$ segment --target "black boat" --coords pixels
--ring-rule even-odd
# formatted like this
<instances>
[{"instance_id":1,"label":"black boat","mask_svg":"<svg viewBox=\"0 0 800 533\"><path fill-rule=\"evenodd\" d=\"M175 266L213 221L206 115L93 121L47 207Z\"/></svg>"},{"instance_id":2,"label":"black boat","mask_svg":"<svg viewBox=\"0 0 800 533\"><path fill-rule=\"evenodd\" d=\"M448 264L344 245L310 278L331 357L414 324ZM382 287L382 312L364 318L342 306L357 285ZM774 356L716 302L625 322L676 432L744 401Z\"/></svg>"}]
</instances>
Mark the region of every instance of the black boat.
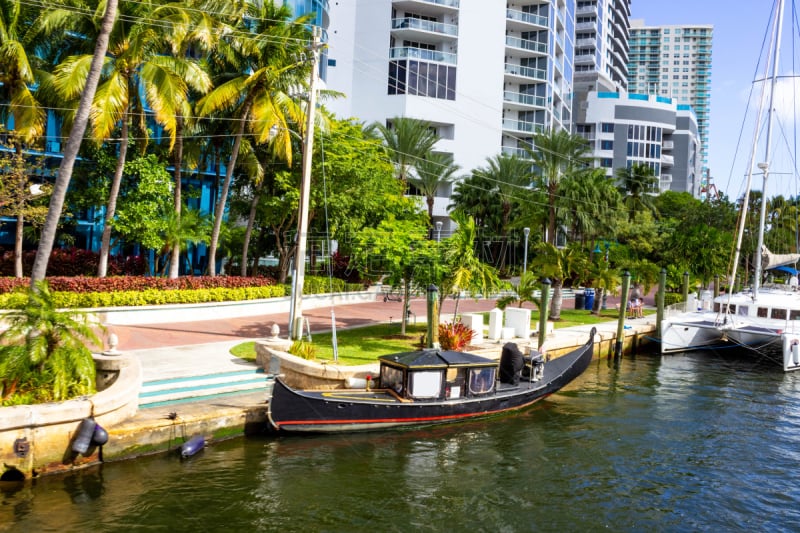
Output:
<instances>
[{"instance_id":1,"label":"black boat","mask_svg":"<svg viewBox=\"0 0 800 533\"><path fill-rule=\"evenodd\" d=\"M276 379L269 404L268 417L273 428L286 432L338 432L373 430L406 426L416 426L451 422L522 409L559 390L584 372L592 359L596 329L592 328L587 343L570 353L546 362L531 357L524 361L515 345L506 346L500 361L464 352L429 350L380 356L380 375L374 381L367 379L367 388L320 391L295 390L285 384L280 377Z\"/></svg>"}]
</instances>

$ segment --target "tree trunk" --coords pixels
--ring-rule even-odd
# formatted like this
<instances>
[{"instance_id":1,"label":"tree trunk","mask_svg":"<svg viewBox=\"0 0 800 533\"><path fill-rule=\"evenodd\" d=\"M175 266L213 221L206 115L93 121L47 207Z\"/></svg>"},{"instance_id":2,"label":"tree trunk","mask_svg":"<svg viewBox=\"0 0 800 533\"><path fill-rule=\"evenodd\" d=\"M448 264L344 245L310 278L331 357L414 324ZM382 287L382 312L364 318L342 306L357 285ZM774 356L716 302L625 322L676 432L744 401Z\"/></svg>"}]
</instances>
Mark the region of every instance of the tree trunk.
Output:
<instances>
[{"instance_id":1,"label":"tree trunk","mask_svg":"<svg viewBox=\"0 0 800 533\"><path fill-rule=\"evenodd\" d=\"M410 308L410 287L411 285L410 280L404 280L404 285L403 312L403 316L401 320L401 335L406 335L406 325L408 320Z\"/></svg>"},{"instance_id":2,"label":"tree trunk","mask_svg":"<svg viewBox=\"0 0 800 533\"><path fill-rule=\"evenodd\" d=\"M257 208L260 197L261 186L257 186L259 187L254 191L254 195L252 200L249 214L246 229L244 236L241 265L241 276L243 277L247 276L247 271L248 251L255 220Z\"/></svg>"},{"instance_id":3,"label":"tree trunk","mask_svg":"<svg viewBox=\"0 0 800 533\"><path fill-rule=\"evenodd\" d=\"M174 149L174 156L173 160L174 172L174 209L176 217L176 222L180 228L180 221L182 205L182 174L183 136L183 116L179 113L176 117L176 143ZM180 264L180 242L176 241L172 246L170 264L169 279L175 279L179 276Z\"/></svg>"},{"instance_id":4,"label":"tree trunk","mask_svg":"<svg viewBox=\"0 0 800 533\"><path fill-rule=\"evenodd\" d=\"M116 17L118 0L107 0L106 7L86 82L59 168L51 197L47 216L44 224L31 275L31 287L35 289L36 283L44 280L50 256L55 240L58 223L61 217L65 198L71 178L74 165L84 134L89 117L91 106L100 77L103 62L108 46L109 37Z\"/></svg>"},{"instance_id":5,"label":"tree trunk","mask_svg":"<svg viewBox=\"0 0 800 533\"><path fill-rule=\"evenodd\" d=\"M100 279L106 277L107 273L108 257L110 253L110 246L112 225L124 170L128 145L128 105L123 111L122 117L121 138L118 159L109 194L104 221L98 265L98 271L97 275Z\"/></svg>"},{"instance_id":6,"label":"tree trunk","mask_svg":"<svg viewBox=\"0 0 800 533\"><path fill-rule=\"evenodd\" d=\"M603 288L596 288L595 291L595 299L593 303L592 310L592 314L598 315L600 314L601 304L602 297L604 290Z\"/></svg>"},{"instance_id":7,"label":"tree trunk","mask_svg":"<svg viewBox=\"0 0 800 533\"><path fill-rule=\"evenodd\" d=\"M214 223L208 253L208 272L211 277L216 276L216 254L227 197L234 170L251 105L249 101L244 104L241 120L235 138L231 154L229 159L224 182L216 205Z\"/></svg>"},{"instance_id":8,"label":"tree trunk","mask_svg":"<svg viewBox=\"0 0 800 533\"><path fill-rule=\"evenodd\" d=\"M559 279L552 279L553 296L550 305L550 320L557 321L555 320L560 320L560 313L562 306L562 292L563 280Z\"/></svg>"},{"instance_id":9,"label":"tree trunk","mask_svg":"<svg viewBox=\"0 0 800 533\"><path fill-rule=\"evenodd\" d=\"M24 216L21 210L19 210L16 218L15 247L14 251L15 267L15 278L23 278L23 264L22 260L23 246L23 238Z\"/></svg>"}]
</instances>

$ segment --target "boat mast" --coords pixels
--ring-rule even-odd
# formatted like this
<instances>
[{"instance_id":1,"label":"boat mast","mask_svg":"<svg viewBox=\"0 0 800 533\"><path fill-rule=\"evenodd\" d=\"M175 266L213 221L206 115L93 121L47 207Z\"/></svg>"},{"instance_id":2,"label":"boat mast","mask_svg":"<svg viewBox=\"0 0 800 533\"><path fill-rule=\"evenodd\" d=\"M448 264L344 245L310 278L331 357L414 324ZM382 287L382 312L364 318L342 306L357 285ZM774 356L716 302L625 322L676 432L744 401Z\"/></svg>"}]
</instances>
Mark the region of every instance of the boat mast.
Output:
<instances>
[{"instance_id":1,"label":"boat mast","mask_svg":"<svg viewBox=\"0 0 800 533\"><path fill-rule=\"evenodd\" d=\"M292 282L292 297L290 311L290 338L294 340L301 340L303 329L302 300L304 279L309 210L311 173L316 101L316 88L318 76L317 63L319 48L320 29L316 25L313 29L312 40L310 49L311 57L311 76L309 90L308 106L306 110L307 124L305 134L302 165L302 179L300 188L299 209L296 240L295 265Z\"/></svg>"},{"instance_id":2,"label":"boat mast","mask_svg":"<svg viewBox=\"0 0 800 533\"><path fill-rule=\"evenodd\" d=\"M764 243L764 235L766 219L767 185L769 171L773 116L774 112L774 99L778 76L778 64L782 27L784 0L778 0L778 6L776 14L776 28L774 32L775 39L773 45L773 66L770 84L769 102L764 160L757 165L763 174L763 180L758 239L755 261L755 278L753 284L753 298L757 298L762 272L762 251Z\"/></svg>"},{"instance_id":3,"label":"boat mast","mask_svg":"<svg viewBox=\"0 0 800 533\"><path fill-rule=\"evenodd\" d=\"M731 287L735 284L737 271L741 252L741 248L749 204L754 164L758 147L759 131L763 113L766 88L766 83L763 83L761 92L754 130L753 141L749 159L746 183L737 236L736 246L732 268L731 277L729 283ZM766 63L764 81L770 79L774 81L776 77L778 44L783 12L783 0L778 0L772 35L772 47L774 51L772 58L774 63L770 65L769 58ZM757 271L756 278L760 277L761 263L760 245L757 254ZM729 287L728 294L728 304L725 313L730 309L730 302L733 292ZM771 133L771 120L772 114L769 110L770 123L768 129ZM763 223L759 240L763 242ZM769 78L768 73L772 65L773 73ZM771 93L774 92L774 85L771 85ZM754 289L757 294L757 285L754 284ZM764 180L766 181L766 174Z\"/></svg>"}]
</instances>

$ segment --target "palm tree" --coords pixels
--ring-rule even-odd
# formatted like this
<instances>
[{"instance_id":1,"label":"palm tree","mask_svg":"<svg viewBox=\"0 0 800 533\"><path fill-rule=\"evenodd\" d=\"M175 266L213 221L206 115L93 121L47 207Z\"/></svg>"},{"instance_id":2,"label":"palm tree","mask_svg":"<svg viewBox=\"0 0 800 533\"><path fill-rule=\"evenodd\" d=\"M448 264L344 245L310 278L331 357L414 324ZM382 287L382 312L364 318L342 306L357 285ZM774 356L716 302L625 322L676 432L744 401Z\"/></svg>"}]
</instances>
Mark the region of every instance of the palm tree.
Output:
<instances>
[{"instance_id":1,"label":"palm tree","mask_svg":"<svg viewBox=\"0 0 800 533\"><path fill-rule=\"evenodd\" d=\"M535 165L541 174L537 176L538 187L546 191L548 208L547 243L556 244L558 190L562 179L583 171L591 165L590 148L587 141L579 135L569 133L562 130L551 130L547 133L541 132L534 134L534 143L533 148L526 148Z\"/></svg>"},{"instance_id":2,"label":"palm tree","mask_svg":"<svg viewBox=\"0 0 800 533\"><path fill-rule=\"evenodd\" d=\"M434 221L433 214L434 203L437 191L440 186L452 182L459 167L452 162L452 156L448 154L436 153L431 153L430 155L416 164L416 176L409 176L409 181L425 198L427 206L429 219L431 228L433 228Z\"/></svg>"},{"instance_id":3,"label":"palm tree","mask_svg":"<svg viewBox=\"0 0 800 533\"><path fill-rule=\"evenodd\" d=\"M562 290L564 280L570 277L575 269L576 264L580 263L582 252L579 247L571 246L564 248L557 248L554 244L547 242L539 242L531 264L541 276L550 278L552 284L553 296L550 303L549 317L553 320L560 320L560 313L562 305Z\"/></svg>"},{"instance_id":4,"label":"palm tree","mask_svg":"<svg viewBox=\"0 0 800 533\"><path fill-rule=\"evenodd\" d=\"M562 180L557 203L557 217L568 228L571 241L591 242L600 237L613 235L615 225L621 205L621 195L612 181L606 177L604 170L599 168L583 172L579 172L570 177L566 177Z\"/></svg>"},{"instance_id":5,"label":"palm tree","mask_svg":"<svg viewBox=\"0 0 800 533\"><path fill-rule=\"evenodd\" d=\"M475 242L477 238L477 231L474 218L456 209L451 213L451 217L458 226L453 235L445 241L444 261L447 266L445 275L441 282L440 298L442 302L447 294L456 294L456 303L454 313L454 322L457 315L461 292L465 290L475 293L480 293L485 297L497 290L500 284L497 272L493 267L482 262L475 253Z\"/></svg>"},{"instance_id":6,"label":"palm tree","mask_svg":"<svg viewBox=\"0 0 800 533\"><path fill-rule=\"evenodd\" d=\"M250 10L239 26L240 33L256 24L246 42L247 47L241 47L234 73L223 73L222 77L227 80L197 103L200 116L211 117L222 111L232 112L236 119L233 145L214 215L214 222L208 254L208 274L216 275L216 254L227 197L245 131L249 128L257 144L266 142L272 138L279 155L290 163L292 146L289 120L302 124L302 114L287 93L305 86L309 65L296 61L303 51L302 44L310 41L306 26L308 15L290 22L291 11L287 6L264 2L259 5L248 4Z\"/></svg>"},{"instance_id":7,"label":"palm tree","mask_svg":"<svg viewBox=\"0 0 800 533\"><path fill-rule=\"evenodd\" d=\"M515 287L514 294L501 297L497 301L497 308L504 309L509 305L516 303L520 309L525 302L533 303L537 308L541 306L541 298L535 298L535 292L541 288L536 274L531 271L527 271L521 275L519 281Z\"/></svg>"},{"instance_id":8,"label":"palm tree","mask_svg":"<svg viewBox=\"0 0 800 533\"><path fill-rule=\"evenodd\" d=\"M98 89L92 107L92 138L99 144L110 138L115 129L120 126L118 161L111 183L105 215L98 267L98 277L105 277L111 241L111 232L129 144L129 128L132 118L138 117L140 131L144 136L147 128L141 123L145 115L145 107L152 110L156 119L170 135L170 149L175 142L177 110L187 101L189 86L202 93L211 87L210 79L197 60L163 55L164 38L150 22L153 6L141 3L130 6L124 20L120 20L112 36L105 68L107 74ZM69 101L82 93L85 83L84 71L92 56L70 56L57 67L53 82L56 91Z\"/></svg>"},{"instance_id":9,"label":"palm tree","mask_svg":"<svg viewBox=\"0 0 800 533\"><path fill-rule=\"evenodd\" d=\"M55 241L56 234L73 168L88 121L92 104L100 78L104 57L108 46L109 38L117 15L117 0L107 0L95 46L94 53L90 62L78 105L58 172L45 221L31 274L31 289L36 290L40 281L44 280L50 255Z\"/></svg>"},{"instance_id":10,"label":"palm tree","mask_svg":"<svg viewBox=\"0 0 800 533\"><path fill-rule=\"evenodd\" d=\"M46 282L37 282L35 290L29 288L25 305L22 309L8 312L4 317L9 327L0 336L0 397L4 398L15 393L29 395L41 401L62 401L78 395L91 394L95 389L95 367L91 352L83 342L88 341L100 347L101 342L94 333L87 315L72 311L66 312L59 311L52 294Z\"/></svg>"},{"instance_id":11,"label":"palm tree","mask_svg":"<svg viewBox=\"0 0 800 533\"><path fill-rule=\"evenodd\" d=\"M487 166L474 169L471 176L476 177L491 186L490 193L496 197L491 199L500 205L499 233L502 238L502 245L499 256L500 262L498 268L502 270L505 264L507 237L511 228L512 213L530 193L532 167L529 161L504 153L487 159Z\"/></svg>"},{"instance_id":12,"label":"palm tree","mask_svg":"<svg viewBox=\"0 0 800 533\"><path fill-rule=\"evenodd\" d=\"M169 3L156 9L153 14L155 19L165 22L170 26L165 36L173 57L178 58L187 57L190 51L207 53L220 43L219 35L230 28L218 19L202 9L198 9L197 2ZM184 132L196 130L192 103L185 98L176 105L175 128L175 140L172 152L173 173L174 177L173 200L176 222L179 226L182 206L182 171L184 163ZM175 241L171 251L169 278L173 279L179 277L180 253L186 247Z\"/></svg>"},{"instance_id":13,"label":"palm tree","mask_svg":"<svg viewBox=\"0 0 800 533\"><path fill-rule=\"evenodd\" d=\"M10 106L0 106L0 120L7 122L9 118L13 118L14 131L19 143L23 142L30 143L36 140L44 129L46 114L39 104L31 89L38 81L24 41L24 33L30 28L38 10L29 4L18 0L0 0L0 99L11 104Z\"/></svg>"},{"instance_id":14,"label":"palm tree","mask_svg":"<svg viewBox=\"0 0 800 533\"><path fill-rule=\"evenodd\" d=\"M397 117L390 119L390 125L376 124L378 130L382 136L390 157L397 171L397 177L404 185L410 177L410 170L429 155L439 138L432 126L428 123L422 120L404 117Z\"/></svg>"},{"instance_id":15,"label":"palm tree","mask_svg":"<svg viewBox=\"0 0 800 533\"><path fill-rule=\"evenodd\" d=\"M641 210L648 210L657 215L653 194L657 193L658 178L654 174L653 170L648 165L641 163L636 163L628 167L620 167L615 172L615 176L619 183L618 187L628 208L629 216L629 220L633 221L637 212Z\"/></svg>"}]
</instances>

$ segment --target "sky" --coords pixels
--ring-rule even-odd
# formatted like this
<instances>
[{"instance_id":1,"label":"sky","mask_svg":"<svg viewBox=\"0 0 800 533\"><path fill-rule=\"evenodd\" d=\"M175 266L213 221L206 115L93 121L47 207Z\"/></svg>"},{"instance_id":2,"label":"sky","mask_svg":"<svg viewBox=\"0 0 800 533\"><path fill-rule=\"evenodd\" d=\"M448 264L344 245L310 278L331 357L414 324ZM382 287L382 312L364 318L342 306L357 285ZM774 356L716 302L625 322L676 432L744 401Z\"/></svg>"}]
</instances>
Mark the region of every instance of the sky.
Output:
<instances>
[{"instance_id":1,"label":"sky","mask_svg":"<svg viewBox=\"0 0 800 533\"><path fill-rule=\"evenodd\" d=\"M773 0L733 1L725 0L631 0L631 19L644 19L646 25L695 24L709 24L713 26L708 163L715 186L733 200L742 194L755 131L755 105L751 106L745 117L753 80L763 76L763 63L761 57L764 40L768 40ZM772 160L767 191L768 196L779 194L794 196L798 195L796 180L789 178L793 164L788 158L781 162L778 143L792 137L794 128L786 118L791 117L791 104L777 105L781 118L773 129ZM792 32L784 30L780 67L781 74L786 75L800 68L800 62L795 58L796 67L792 68ZM781 80L782 95L791 94L790 80ZM753 190L762 190L762 174L753 177ZM787 0L784 17L787 21L792 19L791 0ZM763 159L765 148L758 150L757 160ZM795 40L799 41L795 30Z\"/></svg>"}]
</instances>

